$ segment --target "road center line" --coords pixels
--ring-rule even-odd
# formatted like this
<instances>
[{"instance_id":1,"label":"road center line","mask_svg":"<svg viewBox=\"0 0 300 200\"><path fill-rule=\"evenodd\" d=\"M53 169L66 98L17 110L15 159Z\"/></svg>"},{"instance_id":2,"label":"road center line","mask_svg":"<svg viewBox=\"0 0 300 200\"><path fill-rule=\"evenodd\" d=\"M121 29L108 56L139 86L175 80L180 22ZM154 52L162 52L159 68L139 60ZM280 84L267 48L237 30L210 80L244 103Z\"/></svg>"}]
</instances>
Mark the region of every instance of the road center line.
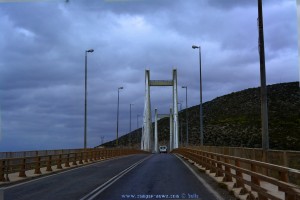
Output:
<instances>
[{"instance_id":1,"label":"road center line","mask_svg":"<svg viewBox=\"0 0 300 200\"><path fill-rule=\"evenodd\" d=\"M138 161L118 174L103 184L98 187L88 194L80 199L81 200L91 200L95 198L114 183L122 177L128 173L140 164L151 157L152 155Z\"/></svg>"}]
</instances>

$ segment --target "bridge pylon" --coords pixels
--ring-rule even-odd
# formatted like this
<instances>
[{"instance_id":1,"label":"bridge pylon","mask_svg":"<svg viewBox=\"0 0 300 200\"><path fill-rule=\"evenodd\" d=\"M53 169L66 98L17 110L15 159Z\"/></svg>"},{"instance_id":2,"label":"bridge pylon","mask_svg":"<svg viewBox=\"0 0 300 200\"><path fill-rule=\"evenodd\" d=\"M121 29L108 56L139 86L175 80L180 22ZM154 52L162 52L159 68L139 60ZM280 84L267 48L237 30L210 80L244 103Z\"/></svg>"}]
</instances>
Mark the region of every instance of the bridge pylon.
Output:
<instances>
[{"instance_id":1,"label":"bridge pylon","mask_svg":"<svg viewBox=\"0 0 300 200\"><path fill-rule=\"evenodd\" d=\"M144 108L143 125L141 143L141 150L150 151L150 152L157 151L157 134L155 138L156 142L154 143L153 139L154 137L152 129L152 117L151 112L150 89L151 86L172 86L173 96L172 94L173 104L170 110L170 122L170 151L174 148L178 148L179 141L178 132L178 103L177 80L177 70L173 68L173 73L172 80L150 80L150 70L145 70L145 103Z\"/></svg>"}]
</instances>

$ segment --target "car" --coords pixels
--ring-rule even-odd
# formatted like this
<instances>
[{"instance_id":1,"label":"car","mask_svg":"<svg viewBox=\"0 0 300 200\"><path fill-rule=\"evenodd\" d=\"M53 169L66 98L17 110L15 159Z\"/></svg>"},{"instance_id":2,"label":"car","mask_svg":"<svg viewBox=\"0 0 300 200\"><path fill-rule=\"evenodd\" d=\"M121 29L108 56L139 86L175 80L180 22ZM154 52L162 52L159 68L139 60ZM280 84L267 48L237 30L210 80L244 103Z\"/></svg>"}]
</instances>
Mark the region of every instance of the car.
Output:
<instances>
[{"instance_id":1,"label":"car","mask_svg":"<svg viewBox=\"0 0 300 200\"><path fill-rule=\"evenodd\" d=\"M159 146L159 153L167 153L167 146Z\"/></svg>"}]
</instances>

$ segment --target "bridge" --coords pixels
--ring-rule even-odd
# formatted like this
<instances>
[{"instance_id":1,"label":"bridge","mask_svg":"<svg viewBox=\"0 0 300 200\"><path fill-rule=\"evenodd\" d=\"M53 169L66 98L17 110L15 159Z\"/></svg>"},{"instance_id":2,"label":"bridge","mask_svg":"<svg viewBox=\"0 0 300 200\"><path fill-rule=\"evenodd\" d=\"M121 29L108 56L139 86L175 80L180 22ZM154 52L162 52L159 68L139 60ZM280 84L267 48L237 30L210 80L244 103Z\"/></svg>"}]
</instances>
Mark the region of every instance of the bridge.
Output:
<instances>
[{"instance_id":1,"label":"bridge","mask_svg":"<svg viewBox=\"0 0 300 200\"><path fill-rule=\"evenodd\" d=\"M97 199L101 200L154 199L166 199L229 200L234 199L285 200L300 200L300 151L285 151L265 149L207 146L202 145L196 146L179 146L178 128L177 87L177 72L174 68L172 80L150 80L150 71L146 69L146 86L144 118L140 149L125 148L118 146L111 148L100 147L94 148L13 152L0 152L0 199L26 200L39 199L71 199L88 200ZM155 119L153 132L150 98L150 86L171 86L173 90L173 100L169 114L160 114L155 108ZM170 117L170 134L168 148L169 152L165 154L159 153L159 147L157 121L159 117Z\"/></svg>"},{"instance_id":2,"label":"bridge","mask_svg":"<svg viewBox=\"0 0 300 200\"><path fill-rule=\"evenodd\" d=\"M162 199L167 200L171 199L224 200L236 199L283 200L300 200L300 151L291 151L269 150L268 143L267 98L266 93L264 40L262 18L262 0L258 0L259 8L258 26L259 32L259 47L261 79L262 118L263 140L262 145L264 149L225 147L203 146L203 136L201 131L201 146L179 146L178 126L177 71L173 70L172 79L166 80L150 80L150 71L146 70L145 108L144 113L143 129L140 149L120 148L95 148L10 152L0 152L0 200L33 200L38 199L55 200L71 199L88 200L97 199L101 200L154 199ZM155 110L155 132L152 131L150 92L150 86L161 87L172 87L173 99L169 115L161 114L162 117L169 116L170 120L169 152L163 155L158 152L157 110ZM198 48L200 57L200 83L201 81L201 46L194 46L191 48ZM92 52L92 49L85 52Z\"/></svg>"},{"instance_id":3,"label":"bridge","mask_svg":"<svg viewBox=\"0 0 300 200\"><path fill-rule=\"evenodd\" d=\"M207 146L202 145L196 146L179 146L178 128L177 87L177 72L174 68L172 80L150 80L150 71L146 70L145 108L140 149L116 146L112 148L99 147L95 148L13 152L0 152L0 199L26 200L39 199L71 199L88 200L97 199L101 200L154 199L166 199L229 200L234 199L285 200L300 200L300 151L285 151L265 149ZM150 98L150 86L172 86L173 92L173 100L169 114L159 114L155 108L155 119L153 132ZM168 116L170 120L170 131L168 149L168 153L164 154L159 153L158 129L157 120Z\"/></svg>"},{"instance_id":4,"label":"bridge","mask_svg":"<svg viewBox=\"0 0 300 200\"><path fill-rule=\"evenodd\" d=\"M0 199L24 200L29 199L106 199L185 199L233 199L237 198L244 199L300 199L300 172L299 168L300 152L292 151L271 151L265 152L261 149L232 148L228 147L213 147L203 146L201 147L192 147L178 148L167 154L153 154L145 151L133 149L109 149L103 148L18 152L1 152L0 157Z\"/></svg>"}]
</instances>

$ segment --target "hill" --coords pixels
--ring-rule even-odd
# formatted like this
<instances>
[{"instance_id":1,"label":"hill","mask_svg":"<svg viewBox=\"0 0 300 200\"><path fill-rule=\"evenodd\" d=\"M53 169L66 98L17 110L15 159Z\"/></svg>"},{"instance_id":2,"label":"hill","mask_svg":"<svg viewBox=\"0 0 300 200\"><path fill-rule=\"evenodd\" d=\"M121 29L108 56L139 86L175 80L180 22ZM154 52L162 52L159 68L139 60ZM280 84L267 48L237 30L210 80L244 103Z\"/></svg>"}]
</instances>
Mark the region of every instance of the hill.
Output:
<instances>
[{"instance_id":1,"label":"hill","mask_svg":"<svg viewBox=\"0 0 300 200\"><path fill-rule=\"evenodd\" d=\"M252 147L261 148L261 130L260 107L260 88L252 88L219 97L203 104L204 120L204 145L219 146L233 146ZM271 85L267 87L268 93L269 138L271 149L292 150L300 150L300 97L299 82L292 82L290 83L283 83ZM199 145L199 105L188 108L189 134L189 144L195 145ZM120 144L126 146L130 143L136 147L140 147L141 129L138 129L118 139ZM158 121L159 140L160 144L167 144L169 139L169 119L165 118ZM183 132L179 136L180 140L185 144L186 138L185 109L179 112L180 129L179 133ZM114 146L115 140L104 144L104 146Z\"/></svg>"}]
</instances>

